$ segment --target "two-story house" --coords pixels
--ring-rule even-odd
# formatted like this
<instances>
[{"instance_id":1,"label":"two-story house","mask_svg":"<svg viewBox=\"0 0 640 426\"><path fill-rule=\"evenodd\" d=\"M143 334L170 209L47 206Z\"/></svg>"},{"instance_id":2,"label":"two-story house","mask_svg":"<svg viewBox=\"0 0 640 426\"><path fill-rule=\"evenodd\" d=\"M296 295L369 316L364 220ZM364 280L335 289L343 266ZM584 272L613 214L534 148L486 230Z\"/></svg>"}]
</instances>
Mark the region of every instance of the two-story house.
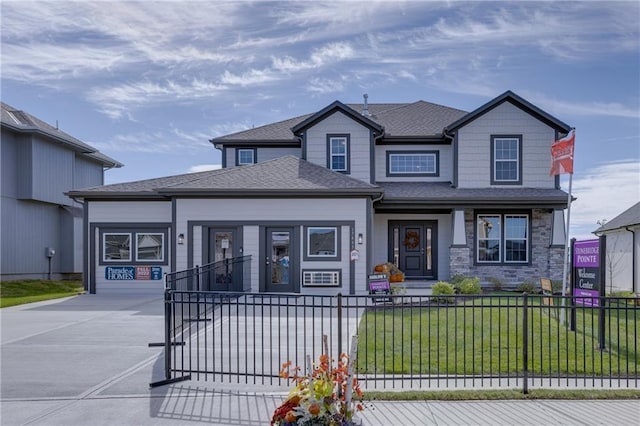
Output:
<instances>
[{"instance_id":1,"label":"two-story house","mask_svg":"<svg viewBox=\"0 0 640 426\"><path fill-rule=\"evenodd\" d=\"M518 282L543 277L561 279L567 194L560 189L558 178L549 175L551 143L571 130L569 126L509 91L470 113L422 101L400 104L367 104L347 105L337 101L317 112L210 140L222 153L223 169L74 191L69 195L84 202L87 239L88 290L160 288L160 273L211 263L225 258L251 255L251 274L245 279L253 291L366 293L366 279L376 263L393 262L415 283L446 279L456 274ZM141 242L152 236L157 245L154 256L142 256Z\"/></svg>"},{"instance_id":2,"label":"two-story house","mask_svg":"<svg viewBox=\"0 0 640 426\"><path fill-rule=\"evenodd\" d=\"M73 189L104 184L104 170L122 166L119 162L112 159L87 144L30 114L1 102L1 226L0 279L5 280L54 278L77 278L83 272L83 225L82 206L63 194Z\"/></svg>"}]
</instances>

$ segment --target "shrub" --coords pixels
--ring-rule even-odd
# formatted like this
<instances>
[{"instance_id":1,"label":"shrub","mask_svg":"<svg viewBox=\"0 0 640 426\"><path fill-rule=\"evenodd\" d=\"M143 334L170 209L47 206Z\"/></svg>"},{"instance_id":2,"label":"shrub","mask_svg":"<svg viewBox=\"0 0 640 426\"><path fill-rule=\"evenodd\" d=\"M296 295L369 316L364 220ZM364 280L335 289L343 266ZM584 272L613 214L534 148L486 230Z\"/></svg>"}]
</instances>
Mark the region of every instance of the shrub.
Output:
<instances>
[{"instance_id":1,"label":"shrub","mask_svg":"<svg viewBox=\"0 0 640 426\"><path fill-rule=\"evenodd\" d=\"M518 285L517 290L517 291L525 293L534 293L538 290L535 284L529 281L525 281Z\"/></svg>"},{"instance_id":2,"label":"shrub","mask_svg":"<svg viewBox=\"0 0 640 426\"><path fill-rule=\"evenodd\" d=\"M480 279L477 277L473 278L466 278L460 283L459 288L461 294L479 294L482 292L480 284Z\"/></svg>"},{"instance_id":3,"label":"shrub","mask_svg":"<svg viewBox=\"0 0 640 426\"><path fill-rule=\"evenodd\" d=\"M451 296L455 294L455 290L453 285L447 282L443 281L439 281L434 285L432 289L432 294L437 297L433 297L435 301L443 303L454 303L454 297L444 297L447 296Z\"/></svg>"},{"instance_id":4,"label":"shrub","mask_svg":"<svg viewBox=\"0 0 640 426\"><path fill-rule=\"evenodd\" d=\"M464 275L460 274L456 274L452 276L451 275L450 282L454 287L458 287L462 282L462 281L466 279L466 278Z\"/></svg>"},{"instance_id":5,"label":"shrub","mask_svg":"<svg viewBox=\"0 0 640 426\"><path fill-rule=\"evenodd\" d=\"M487 279L491 285L491 289L494 291L502 291L504 288L504 283L499 278L491 277Z\"/></svg>"}]
</instances>

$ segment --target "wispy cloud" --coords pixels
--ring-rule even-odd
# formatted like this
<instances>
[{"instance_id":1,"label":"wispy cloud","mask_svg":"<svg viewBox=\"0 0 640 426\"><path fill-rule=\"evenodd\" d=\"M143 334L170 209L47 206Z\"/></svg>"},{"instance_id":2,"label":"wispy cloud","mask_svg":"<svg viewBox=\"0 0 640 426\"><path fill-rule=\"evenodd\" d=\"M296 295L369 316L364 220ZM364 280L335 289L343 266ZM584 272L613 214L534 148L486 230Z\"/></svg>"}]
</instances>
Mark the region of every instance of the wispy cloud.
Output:
<instances>
[{"instance_id":1,"label":"wispy cloud","mask_svg":"<svg viewBox=\"0 0 640 426\"><path fill-rule=\"evenodd\" d=\"M582 178L574 179L572 193L578 199L572 204L571 217L571 237L582 238L592 236L591 232L598 228L597 221L603 219L610 220L640 200L640 160L622 161L602 164L586 172Z\"/></svg>"}]
</instances>

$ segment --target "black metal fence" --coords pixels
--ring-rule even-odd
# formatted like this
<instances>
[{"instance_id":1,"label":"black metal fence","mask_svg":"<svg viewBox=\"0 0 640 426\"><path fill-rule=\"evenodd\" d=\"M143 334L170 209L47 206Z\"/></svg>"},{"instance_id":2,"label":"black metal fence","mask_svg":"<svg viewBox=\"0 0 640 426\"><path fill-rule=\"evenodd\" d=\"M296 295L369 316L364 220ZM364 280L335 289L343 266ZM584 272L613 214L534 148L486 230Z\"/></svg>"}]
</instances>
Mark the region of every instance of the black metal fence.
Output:
<instances>
[{"instance_id":1,"label":"black metal fence","mask_svg":"<svg viewBox=\"0 0 640 426\"><path fill-rule=\"evenodd\" d=\"M327 335L331 352L336 360L339 354L348 351L348 343L353 335L358 335L357 376L364 389L427 389L520 388L526 393L531 387L637 388L640 382L640 298L592 298L593 307L575 306L575 297L508 294L472 296L454 295L445 297L380 295L345 296L187 291L167 290L165 299L166 315L165 368L166 380L153 385L186 379L209 380L221 382L286 386L287 382L279 377L280 366L289 361L304 368L307 354L316 361L322 352L322 336Z\"/></svg>"}]
</instances>

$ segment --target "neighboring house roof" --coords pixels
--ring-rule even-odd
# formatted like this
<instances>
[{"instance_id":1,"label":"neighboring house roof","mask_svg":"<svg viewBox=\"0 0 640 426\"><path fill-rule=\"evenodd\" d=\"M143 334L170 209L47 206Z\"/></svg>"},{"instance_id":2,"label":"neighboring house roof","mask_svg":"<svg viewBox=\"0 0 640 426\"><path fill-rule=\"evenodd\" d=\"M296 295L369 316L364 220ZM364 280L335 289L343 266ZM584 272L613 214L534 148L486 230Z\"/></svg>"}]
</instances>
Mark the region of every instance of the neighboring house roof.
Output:
<instances>
[{"instance_id":1,"label":"neighboring house roof","mask_svg":"<svg viewBox=\"0 0 640 426\"><path fill-rule=\"evenodd\" d=\"M456 121L447 125L445 131L449 132L454 131L485 114L505 102L508 102L528 113L558 131L565 132L572 130L570 126L554 117L510 91L509 90L485 104L468 114L460 118Z\"/></svg>"},{"instance_id":2,"label":"neighboring house roof","mask_svg":"<svg viewBox=\"0 0 640 426\"><path fill-rule=\"evenodd\" d=\"M465 111L423 101L419 101L412 103L400 103L368 104L368 115L362 115L364 104L343 104L337 101L317 113L303 115L282 121L211 139L210 143L228 145L248 143L255 144L263 143L267 144L286 143L301 144L294 132L298 132L328 115L338 110L361 122L366 125L375 129L379 132L384 129L384 138L412 138L441 137L445 126L466 115Z\"/></svg>"},{"instance_id":3,"label":"neighboring house roof","mask_svg":"<svg viewBox=\"0 0 640 426\"><path fill-rule=\"evenodd\" d=\"M529 205L533 204L543 206L567 206L567 193L559 189L533 188L455 188L448 182L427 183L423 182L382 182L378 185L384 189L384 198L381 204L409 204L413 203L430 204L441 206L470 205L477 201L479 205Z\"/></svg>"},{"instance_id":4,"label":"neighboring house roof","mask_svg":"<svg viewBox=\"0 0 640 426\"><path fill-rule=\"evenodd\" d=\"M26 112L17 109L3 102L0 102L1 110L1 123L3 127L6 127L20 133L34 133L43 135L56 140L62 143L69 148L81 153L88 157L97 161L108 167L114 167L118 168L124 166L121 163L101 153L93 147Z\"/></svg>"},{"instance_id":5,"label":"neighboring house roof","mask_svg":"<svg viewBox=\"0 0 640 426\"><path fill-rule=\"evenodd\" d=\"M76 198L122 198L137 197L160 198L178 195L217 196L256 196L269 197L302 195L309 196L339 196L343 195L356 196L372 196L381 195L382 191L379 187L311 163L294 156L285 156L279 158L251 165L133 182L109 185L71 191L67 195Z\"/></svg>"},{"instance_id":6,"label":"neighboring house roof","mask_svg":"<svg viewBox=\"0 0 640 426\"><path fill-rule=\"evenodd\" d=\"M632 226L640 225L640 202L638 202L611 220L607 222L602 226L593 232L597 234Z\"/></svg>"}]
</instances>

